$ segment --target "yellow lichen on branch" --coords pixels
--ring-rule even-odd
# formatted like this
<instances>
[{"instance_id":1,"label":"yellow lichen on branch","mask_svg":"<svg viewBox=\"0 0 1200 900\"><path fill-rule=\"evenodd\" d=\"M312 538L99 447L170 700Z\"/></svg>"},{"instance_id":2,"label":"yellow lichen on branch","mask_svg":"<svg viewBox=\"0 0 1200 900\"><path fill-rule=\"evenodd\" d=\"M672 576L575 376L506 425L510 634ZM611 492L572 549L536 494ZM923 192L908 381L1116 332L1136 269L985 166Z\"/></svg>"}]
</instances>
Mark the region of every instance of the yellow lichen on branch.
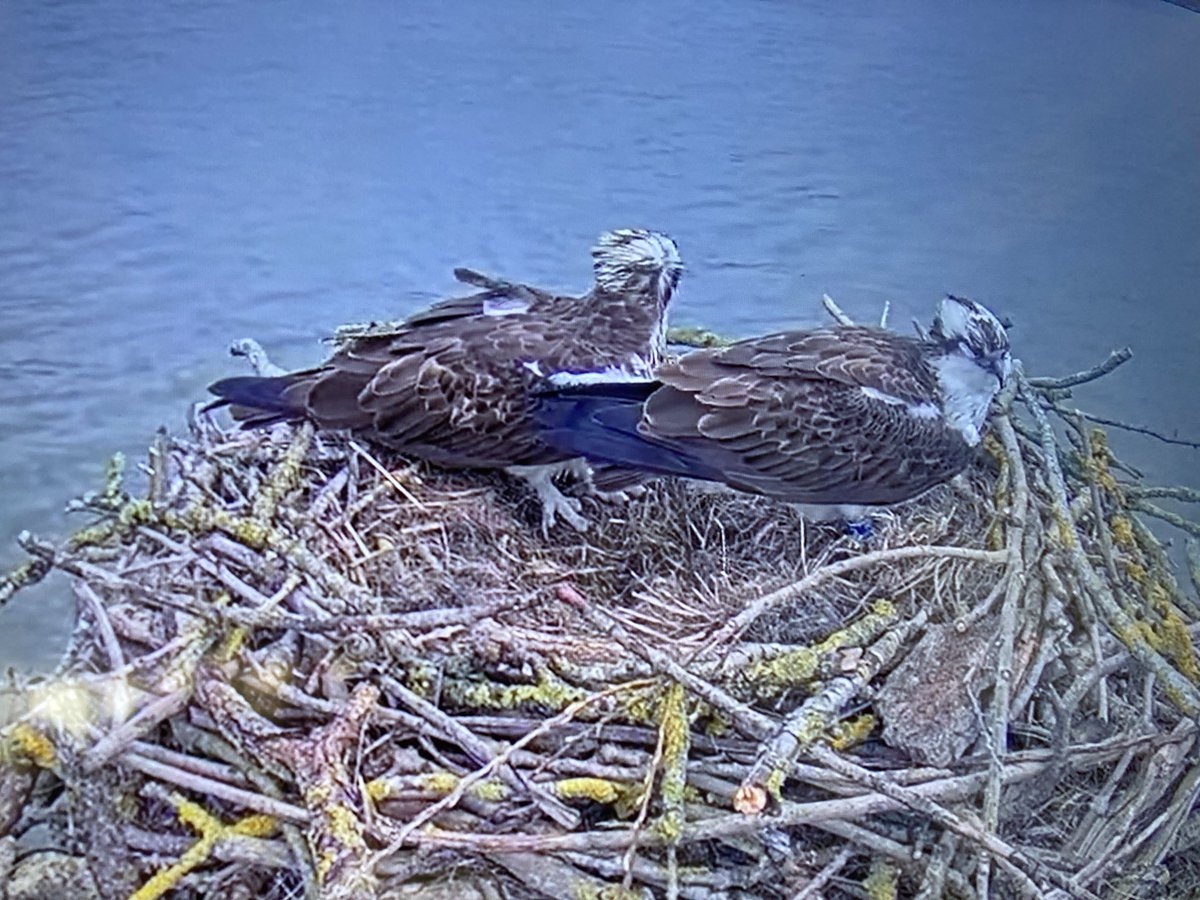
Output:
<instances>
[{"instance_id":1,"label":"yellow lichen on branch","mask_svg":"<svg viewBox=\"0 0 1200 900\"><path fill-rule=\"evenodd\" d=\"M130 896L129 900L157 900L175 888L183 877L208 861L219 842L238 837L267 837L277 828L277 822L273 817L260 814L249 815L231 824L224 824L201 806L177 794L170 797L180 821L198 833L200 837L175 864L157 873Z\"/></svg>"}]
</instances>

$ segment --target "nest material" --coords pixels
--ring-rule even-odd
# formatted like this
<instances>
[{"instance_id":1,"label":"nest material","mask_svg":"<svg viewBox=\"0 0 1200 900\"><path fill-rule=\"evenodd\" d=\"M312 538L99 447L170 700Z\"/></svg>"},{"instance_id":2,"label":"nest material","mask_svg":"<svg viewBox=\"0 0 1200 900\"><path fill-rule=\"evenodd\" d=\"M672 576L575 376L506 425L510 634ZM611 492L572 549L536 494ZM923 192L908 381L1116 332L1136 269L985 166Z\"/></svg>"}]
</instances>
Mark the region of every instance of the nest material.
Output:
<instances>
[{"instance_id":1,"label":"nest material","mask_svg":"<svg viewBox=\"0 0 1200 900\"><path fill-rule=\"evenodd\" d=\"M1180 896L1198 883L1197 661L1191 645L1197 606L1178 589L1161 547L1133 513L1146 491L1120 470L1102 435L1069 414L1061 447L1045 417L1062 393L1023 382L1024 412L1000 412L979 465L966 476L883 518L868 545L765 500L662 481L627 503L584 501L594 529L541 536L535 502L500 476L449 473L375 457L355 443L314 437L309 428L228 434L201 418L188 439L160 437L148 455L146 496L128 496L115 464L105 489L79 503L95 521L60 547L23 535L31 561L0 584L0 599L54 569L70 574L80 610L71 648L55 678L17 686L0 780L0 881L11 897L543 897Z\"/></svg>"}]
</instances>

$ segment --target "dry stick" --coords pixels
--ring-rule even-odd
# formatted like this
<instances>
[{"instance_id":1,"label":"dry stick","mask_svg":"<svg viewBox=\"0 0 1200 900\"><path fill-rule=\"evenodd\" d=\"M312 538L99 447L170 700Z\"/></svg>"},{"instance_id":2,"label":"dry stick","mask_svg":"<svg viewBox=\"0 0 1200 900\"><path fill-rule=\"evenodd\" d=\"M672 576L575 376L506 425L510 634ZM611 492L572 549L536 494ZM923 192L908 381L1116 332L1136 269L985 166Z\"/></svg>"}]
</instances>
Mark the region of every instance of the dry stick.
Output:
<instances>
[{"instance_id":1,"label":"dry stick","mask_svg":"<svg viewBox=\"0 0 1200 900\"><path fill-rule=\"evenodd\" d=\"M1092 507L1092 513L1107 572L1112 583L1119 583L1119 576L1113 554L1112 538L1106 522L1100 486L1094 472L1094 465L1089 463L1086 467L1088 484ZM1094 460L1094 451L1090 434L1080 420L1076 424L1082 440L1084 456L1088 460Z\"/></svg>"},{"instance_id":2,"label":"dry stick","mask_svg":"<svg viewBox=\"0 0 1200 900\"><path fill-rule=\"evenodd\" d=\"M1148 808L1157 804L1166 787L1186 765L1186 758L1192 742L1181 745L1164 745L1149 759L1146 771L1142 772L1119 809L1103 817L1104 826L1097 837L1106 844L1098 853L1093 846L1088 848L1092 860L1075 874L1073 880L1081 889L1095 880L1140 846L1140 841L1131 839L1130 830L1134 821ZM1157 827L1163 823L1159 818L1151 826ZM1143 831L1142 840L1150 835ZM1191 723L1179 723L1185 727Z\"/></svg>"},{"instance_id":3,"label":"dry stick","mask_svg":"<svg viewBox=\"0 0 1200 900\"><path fill-rule=\"evenodd\" d=\"M1166 810L1145 828L1142 833L1131 842L1131 846L1136 847L1141 845L1157 831L1157 835L1139 855L1141 861L1133 867L1134 871L1143 871L1146 867L1159 865L1170 848L1179 851L1178 834L1190 817L1200 790L1200 767L1193 766L1179 783Z\"/></svg>"},{"instance_id":4,"label":"dry stick","mask_svg":"<svg viewBox=\"0 0 1200 900\"><path fill-rule=\"evenodd\" d=\"M128 751L145 758L204 776L234 784L240 783L250 784L244 773L231 765L201 757L193 756L145 741L134 741L130 746Z\"/></svg>"},{"instance_id":5,"label":"dry stick","mask_svg":"<svg viewBox=\"0 0 1200 900\"><path fill-rule=\"evenodd\" d=\"M25 561L0 577L0 609L21 589L41 582L53 568L51 562L45 559L38 558Z\"/></svg>"},{"instance_id":6,"label":"dry stick","mask_svg":"<svg viewBox=\"0 0 1200 900\"><path fill-rule=\"evenodd\" d=\"M937 900L944 896L944 884L951 873L950 864L954 857L960 841L959 836L949 831L943 831L940 838L930 854L930 858L923 875L921 885L913 900Z\"/></svg>"},{"instance_id":7,"label":"dry stick","mask_svg":"<svg viewBox=\"0 0 1200 900\"><path fill-rule=\"evenodd\" d=\"M456 805L468 789L508 766L511 755L524 748L538 738L571 721L585 708L624 691L647 685L644 681L623 684L595 693L572 703L555 716L542 722L500 754L491 758L485 765L460 779L454 789L438 802L424 809L402 827L396 831L388 847L374 855L371 867L376 868L405 844L413 838L413 833L440 813ZM585 846L571 849L589 849Z\"/></svg>"},{"instance_id":8,"label":"dry stick","mask_svg":"<svg viewBox=\"0 0 1200 900\"><path fill-rule=\"evenodd\" d=\"M1008 458L1010 474L1011 499L1006 539L1008 559L1005 572L1007 583L1004 600L1000 610L995 686L989 714L989 729L984 731L989 756L988 781L984 791L983 814L983 828L990 833L996 833L999 817L1003 757L1006 751L1013 672L1013 651L1018 607L1024 594L1027 575L1022 549L1029 493L1024 463L1009 414L1005 413L994 418L994 425ZM981 852L976 873L976 892L981 897L989 897L990 855Z\"/></svg>"},{"instance_id":9,"label":"dry stick","mask_svg":"<svg viewBox=\"0 0 1200 900\"><path fill-rule=\"evenodd\" d=\"M494 765L498 758L494 747L428 701L418 695L390 676L385 676L384 683L389 691L448 737L456 742L479 764ZM497 775L511 788L518 793L527 793L542 812L563 828L572 829L578 826L580 820L578 813L538 786L525 782L509 764L498 767Z\"/></svg>"},{"instance_id":10,"label":"dry stick","mask_svg":"<svg viewBox=\"0 0 1200 900\"><path fill-rule=\"evenodd\" d=\"M853 853L852 849L847 846L842 848L834 858L822 868L820 872L814 877L799 891L793 896L792 900L811 900L822 897L821 890L836 876L849 860Z\"/></svg>"},{"instance_id":11,"label":"dry stick","mask_svg":"<svg viewBox=\"0 0 1200 900\"><path fill-rule=\"evenodd\" d=\"M825 309L840 325L847 326L853 326L855 323L828 294L822 294L822 302Z\"/></svg>"},{"instance_id":12,"label":"dry stick","mask_svg":"<svg viewBox=\"0 0 1200 900\"><path fill-rule=\"evenodd\" d=\"M259 626L301 628L304 624L304 619L275 608L278 603L242 580L222 566L197 553L178 541L150 526L139 525L140 533L176 553L192 553L195 557L191 560L205 572L218 580L235 595L251 605L251 610L238 610L230 608L209 611L210 615L215 612L226 617L237 624L249 627Z\"/></svg>"},{"instance_id":13,"label":"dry stick","mask_svg":"<svg viewBox=\"0 0 1200 900\"><path fill-rule=\"evenodd\" d=\"M650 647L633 636L609 614L589 604L572 585L562 583L557 590L558 597L573 606L586 618L627 648L647 660L659 673L667 675L684 686L695 695L713 707L729 715L735 726L747 736L760 739L775 731L775 722L771 718L753 710L722 689L688 671L664 653Z\"/></svg>"},{"instance_id":14,"label":"dry stick","mask_svg":"<svg viewBox=\"0 0 1200 900\"><path fill-rule=\"evenodd\" d=\"M1164 498L1193 503L1200 503L1200 490L1181 486L1151 486L1145 487L1132 485L1125 488L1125 495L1135 499Z\"/></svg>"},{"instance_id":15,"label":"dry stick","mask_svg":"<svg viewBox=\"0 0 1200 900\"><path fill-rule=\"evenodd\" d=\"M1039 864L999 838L972 825L926 796L910 788L903 787L845 759L824 744L810 749L811 756L838 773L854 779L878 792L899 802L986 849L1016 881L1025 894L1041 897L1042 893L1030 876L1034 874L1045 877L1064 889L1071 889L1071 882L1066 876Z\"/></svg>"},{"instance_id":16,"label":"dry stick","mask_svg":"<svg viewBox=\"0 0 1200 900\"><path fill-rule=\"evenodd\" d=\"M734 808L747 815L760 814L768 803L770 786L778 775L790 773L794 760L821 739L838 714L898 653L912 634L923 628L929 613L923 610L911 619L897 625L864 651L861 660L852 673L833 678L817 693L807 699L785 719L773 737L762 745L756 760L734 795Z\"/></svg>"},{"instance_id":17,"label":"dry stick","mask_svg":"<svg viewBox=\"0 0 1200 900\"><path fill-rule=\"evenodd\" d=\"M682 685L673 682L668 688L662 703L660 731L664 734L664 751L665 763L660 790L663 809L659 827L669 835L675 835L685 822L686 814L684 801L688 760L690 753L691 726L687 709L687 695ZM679 900L679 876L676 844L672 841L667 846L667 900Z\"/></svg>"},{"instance_id":18,"label":"dry stick","mask_svg":"<svg viewBox=\"0 0 1200 900\"><path fill-rule=\"evenodd\" d=\"M290 869L294 867L294 861L285 844L277 840L272 840L231 833L217 842L212 851L212 857L217 860L273 869ZM127 824L121 829L120 836L123 843L131 849L163 858L179 858L195 844L195 840L174 834L149 831Z\"/></svg>"},{"instance_id":19,"label":"dry stick","mask_svg":"<svg viewBox=\"0 0 1200 900\"><path fill-rule=\"evenodd\" d=\"M683 844L753 835L763 831L833 821L853 821L872 817L926 800L935 799L945 802L958 802L976 795L986 782L986 773L981 773L937 779L906 788L889 781L890 787L905 792L902 800L878 790L856 796L809 802L783 802L778 816L747 816L735 812L685 825L679 836L679 843ZM476 852L529 850L542 852L624 850L632 840L631 829L543 835L478 833L440 831L418 834L408 833L403 840L416 846L470 849ZM1052 763L1046 761L1016 763L1005 767L1005 783L1026 782L1044 773ZM642 846L664 847L668 839L656 829L641 836ZM941 808L937 807L964 835L973 839L979 832ZM1004 853L1016 853L1010 847L992 836L981 835ZM853 780L862 783L859 771L874 779L873 773L854 767Z\"/></svg>"},{"instance_id":20,"label":"dry stick","mask_svg":"<svg viewBox=\"0 0 1200 900\"><path fill-rule=\"evenodd\" d=\"M490 855L488 860L501 866L522 883L537 897L575 897L582 898L607 896L610 886L606 881L582 870L572 863L554 856L530 853L502 853Z\"/></svg>"},{"instance_id":21,"label":"dry stick","mask_svg":"<svg viewBox=\"0 0 1200 900\"><path fill-rule=\"evenodd\" d=\"M137 753L127 752L122 756L120 763L158 780L221 799L248 809L274 816L280 819L306 825L311 821L311 815L307 810L298 806L241 788L145 757Z\"/></svg>"},{"instance_id":22,"label":"dry stick","mask_svg":"<svg viewBox=\"0 0 1200 900\"><path fill-rule=\"evenodd\" d=\"M1008 551L991 551L973 548L938 545L918 545L881 550L829 564L791 584L758 598L720 629L708 643L709 648L719 646L735 638L759 617L772 608L801 595L827 580L874 565L915 558L951 558L966 559L991 564L1002 564L1008 561Z\"/></svg>"},{"instance_id":23,"label":"dry stick","mask_svg":"<svg viewBox=\"0 0 1200 900\"><path fill-rule=\"evenodd\" d=\"M1134 620L1120 605L1109 588L1100 579L1084 553L1078 532L1071 523L1065 480L1057 456L1058 450L1052 428L1032 387L1019 368L1015 373L1021 393L1037 423L1045 459L1045 467L1058 517L1068 539L1067 552L1077 576L1097 604L1111 632L1126 646L1137 661L1156 676L1164 686L1167 695L1181 711L1193 718L1200 718L1200 691L1162 656L1139 637Z\"/></svg>"},{"instance_id":24,"label":"dry stick","mask_svg":"<svg viewBox=\"0 0 1200 900\"><path fill-rule=\"evenodd\" d=\"M1189 537L1185 543L1185 552L1189 576L1198 601L1200 601L1200 541Z\"/></svg>"},{"instance_id":25,"label":"dry stick","mask_svg":"<svg viewBox=\"0 0 1200 900\"><path fill-rule=\"evenodd\" d=\"M655 748L644 774L642 798L637 815L631 827L632 839L622 858L622 890L631 891L634 864L639 838L643 831L653 797L653 787L656 776L661 766L665 747L665 727L660 725Z\"/></svg>"},{"instance_id":26,"label":"dry stick","mask_svg":"<svg viewBox=\"0 0 1200 900\"><path fill-rule=\"evenodd\" d=\"M1200 524L1143 499L1132 499L1129 504L1131 508L1137 510L1166 522L1194 537L1200 537Z\"/></svg>"},{"instance_id":27,"label":"dry stick","mask_svg":"<svg viewBox=\"0 0 1200 900\"><path fill-rule=\"evenodd\" d=\"M1067 376L1056 378L1044 377L1028 379L1028 383L1033 387L1041 389L1060 390L1095 380L1111 372L1132 358L1133 354L1130 348L1126 347L1111 351L1109 357L1102 363L1089 369Z\"/></svg>"},{"instance_id":28,"label":"dry stick","mask_svg":"<svg viewBox=\"0 0 1200 900\"><path fill-rule=\"evenodd\" d=\"M860 825L841 821L832 821L815 824L817 828L858 844L876 854L895 859L907 868L912 868L919 858L918 853L914 847L897 842ZM949 894L957 896L971 896L971 890L967 879L955 870L943 871L942 877L943 883L948 877L954 890ZM957 840L957 836L946 830L942 837ZM941 898L943 894L940 888L936 897Z\"/></svg>"},{"instance_id":29,"label":"dry stick","mask_svg":"<svg viewBox=\"0 0 1200 900\"><path fill-rule=\"evenodd\" d=\"M384 479L389 485L411 503L421 510L426 510L425 505L394 476L386 467L364 448L353 440L349 440L350 448L368 462Z\"/></svg>"},{"instance_id":30,"label":"dry stick","mask_svg":"<svg viewBox=\"0 0 1200 900\"><path fill-rule=\"evenodd\" d=\"M748 887L752 883L745 868L737 869L730 865L717 868L690 868L681 875L681 896L707 900L729 895L714 892ZM565 852L557 855L580 867L611 879L623 875L620 862L606 856L577 852ZM638 880L652 886L665 887L668 881L665 868L648 859L637 859L634 864L634 876ZM642 897L647 895L637 894L632 896Z\"/></svg>"},{"instance_id":31,"label":"dry stick","mask_svg":"<svg viewBox=\"0 0 1200 900\"><path fill-rule=\"evenodd\" d=\"M127 720L104 736L83 754L82 763L83 772L87 774L94 773L114 757L122 753L135 741L146 735L160 724L180 712L186 707L191 695L191 686L154 698Z\"/></svg>"},{"instance_id":32,"label":"dry stick","mask_svg":"<svg viewBox=\"0 0 1200 900\"><path fill-rule=\"evenodd\" d=\"M110 669L120 669L125 665L126 660L119 641L113 629L111 621L102 601L90 584L84 581L77 580L72 583L73 592L89 609L95 626L99 633L100 642L106 653Z\"/></svg>"},{"instance_id":33,"label":"dry stick","mask_svg":"<svg viewBox=\"0 0 1200 900\"><path fill-rule=\"evenodd\" d=\"M1102 425L1107 426L1150 437L1164 443L1188 447L1195 449L1200 449L1200 441L1183 438L1171 437L1148 427L1136 425L1080 411L1080 415L1089 421Z\"/></svg>"}]
</instances>

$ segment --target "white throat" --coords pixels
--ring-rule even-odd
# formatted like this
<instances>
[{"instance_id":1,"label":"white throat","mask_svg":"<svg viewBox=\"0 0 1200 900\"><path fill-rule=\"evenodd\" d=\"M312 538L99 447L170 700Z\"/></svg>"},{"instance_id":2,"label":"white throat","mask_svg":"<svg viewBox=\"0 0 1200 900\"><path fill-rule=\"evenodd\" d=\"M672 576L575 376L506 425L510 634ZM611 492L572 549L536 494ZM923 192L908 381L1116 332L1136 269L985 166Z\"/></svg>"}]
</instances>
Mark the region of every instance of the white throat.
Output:
<instances>
[{"instance_id":1,"label":"white throat","mask_svg":"<svg viewBox=\"0 0 1200 900\"><path fill-rule=\"evenodd\" d=\"M936 373L943 400L943 412L950 425L960 432L968 445L974 446L980 442L982 428L992 400L1000 388L1000 383L996 376L987 371L970 359L955 353L934 357L931 363Z\"/></svg>"}]
</instances>

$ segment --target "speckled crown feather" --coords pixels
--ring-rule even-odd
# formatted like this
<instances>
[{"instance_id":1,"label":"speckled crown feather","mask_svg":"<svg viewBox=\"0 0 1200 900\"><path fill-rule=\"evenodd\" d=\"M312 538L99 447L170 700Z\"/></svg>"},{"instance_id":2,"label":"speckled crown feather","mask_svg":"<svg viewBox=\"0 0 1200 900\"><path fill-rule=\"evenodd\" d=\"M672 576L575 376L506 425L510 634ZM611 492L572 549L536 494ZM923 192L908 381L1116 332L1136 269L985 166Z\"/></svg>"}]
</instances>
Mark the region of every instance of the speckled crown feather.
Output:
<instances>
[{"instance_id":1,"label":"speckled crown feather","mask_svg":"<svg viewBox=\"0 0 1200 900\"><path fill-rule=\"evenodd\" d=\"M641 229L616 229L602 233L592 251L596 281L607 292L618 293L653 291L658 294L661 302L666 303L675 290L683 270L682 262L675 241L664 233Z\"/></svg>"}]
</instances>

